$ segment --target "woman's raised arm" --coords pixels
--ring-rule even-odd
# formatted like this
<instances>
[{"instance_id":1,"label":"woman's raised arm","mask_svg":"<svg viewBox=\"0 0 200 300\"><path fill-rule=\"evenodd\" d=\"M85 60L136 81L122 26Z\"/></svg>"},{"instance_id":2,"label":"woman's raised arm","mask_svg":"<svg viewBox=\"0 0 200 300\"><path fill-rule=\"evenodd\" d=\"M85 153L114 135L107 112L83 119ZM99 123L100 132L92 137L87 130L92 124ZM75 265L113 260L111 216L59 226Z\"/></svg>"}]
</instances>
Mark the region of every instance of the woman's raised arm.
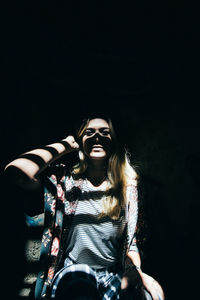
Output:
<instances>
[{"instance_id":1,"label":"woman's raised arm","mask_svg":"<svg viewBox=\"0 0 200 300\"><path fill-rule=\"evenodd\" d=\"M36 149L24 153L14 160L8 164L5 168L5 172L7 176L18 185L26 189L34 189L40 186L40 182L38 176L41 172L45 170L49 164L55 161L64 155L68 153L79 149L79 145L75 140L73 136L69 136L59 142L55 143Z\"/></svg>"}]
</instances>

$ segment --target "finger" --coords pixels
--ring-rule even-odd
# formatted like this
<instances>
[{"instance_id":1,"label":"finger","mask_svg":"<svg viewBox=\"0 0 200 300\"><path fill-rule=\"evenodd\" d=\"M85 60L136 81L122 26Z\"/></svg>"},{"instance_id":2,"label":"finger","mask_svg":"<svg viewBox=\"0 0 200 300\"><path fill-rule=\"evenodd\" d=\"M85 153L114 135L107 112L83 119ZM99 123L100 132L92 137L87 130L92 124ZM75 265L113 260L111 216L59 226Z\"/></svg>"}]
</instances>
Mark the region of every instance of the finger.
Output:
<instances>
[{"instance_id":1,"label":"finger","mask_svg":"<svg viewBox=\"0 0 200 300\"><path fill-rule=\"evenodd\" d=\"M156 280L154 284L157 291L159 295L162 299L163 300L165 299L164 293L162 287L160 285Z\"/></svg>"},{"instance_id":2,"label":"finger","mask_svg":"<svg viewBox=\"0 0 200 300\"><path fill-rule=\"evenodd\" d=\"M66 139L66 140L69 144L71 148L75 149L79 149L79 145L75 140L73 136L68 136Z\"/></svg>"},{"instance_id":3,"label":"finger","mask_svg":"<svg viewBox=\"0 0 200 300\"><path fill-rule=\"evenodd\" d=\"M72 144L72 147L75 149L79 149L79 144L78 143L74 141Z\"/></svg>"},{"instance_id":4,"label":"finger","mask_svg":"<svg viewBox=\"0 0 200 300\"><path fill-rule=\"evenodd\" d=\"M76 142L75 141L75 140L73 136L67 136L66 140L70 143Z\"/></svg>"},{"instance_id":5,"label":"finger","mask_svg":"<svg viewBox=\"0 0 200 300\"><path fill-rule=\"evenodd\" d=\"M157 289L159 293L163 293L163 290L160 284L155 280L153 280L153 284L156 289L156 291Z\"/></svg>"},{"instance_id":6,"label":"finger","mask_svg":"<svg viewBox=\"0 0 200 300\"><path fill-rule=\"evenodd\" d=\"M156 281L154 279L150 288L150 293L154 295L151 297L155 297L156 300L158 299L159 300L161 299L164 300L165 298L163 290L159 283ZM153 300L155 299L154 298L153 299Z\"/></svg>"},{"instance_id":7,"label":"finger","mask_svg":"<svg viewBox=\"0 0 200 300\"><path fill-rule=\"evenodd\" d=\"M155 287L153 285L150 290L149 291L149 292L151 295L153 299L154 300L159 300L159 296L157 291Z\"/></svg>"}]
</instances>

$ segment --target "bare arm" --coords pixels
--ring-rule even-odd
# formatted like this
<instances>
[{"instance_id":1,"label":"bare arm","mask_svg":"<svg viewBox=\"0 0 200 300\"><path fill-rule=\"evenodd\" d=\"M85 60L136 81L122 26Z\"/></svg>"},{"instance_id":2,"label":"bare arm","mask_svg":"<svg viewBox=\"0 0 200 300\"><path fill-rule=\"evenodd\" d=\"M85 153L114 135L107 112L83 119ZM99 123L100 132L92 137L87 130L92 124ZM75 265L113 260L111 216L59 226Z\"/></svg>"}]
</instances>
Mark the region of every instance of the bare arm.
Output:
<instances>
[{"instance_id":1,"label":"bare arm","mask_svg":"<svg viewBox=\"0 0 200 300\"><path fill-rule=\"evenodd\" d=\"M137 268L140 272L141 266L141 260L139 252L133 251L129 251L127 254L127 256L131 261Z\"/></svg>"},{"instance_id":2,"label":"bare arm","mask_svg":"<svg viewBox=\"0 0 200 300\"><path fill-rule=\"evenodd\" d=\"M136 236L136 226L138 215L138 194L136 186L132 185L129 189L127 194L129 202L128 228L128 232L130 232L130 236L133 236L130 246L127 252L126 262L126 266L128 266L135 265L138 272L141 278L144 287L151 295L153 300L157 300L164 299L164 293L159 283L150 276L144 273L141 269L141 259L137 245ZM125 271L124 275L122 279L121 286L122 289L126 289L129 285L134 285L134 276L131 276L131 273Z\"/></svg>"},{"instance_id":3,"label":"bare arm","mask_svg":"<svg viewBox=\"0 0 200 300\"><path fill-rule=\"evenodd\" d=\"M38 175L47 168L49 164L55 161L62 156L68 153L79 149L79 145L75 141L73 136L68 136L68 137L59 142L48 145L42 148L35 149L27 152L23 154L19 157L11 162L5 167L5 171L8 176L12 177L15 183L24 188L37 188L40 184L38 179Z\"/></svg>"}]
</instances>

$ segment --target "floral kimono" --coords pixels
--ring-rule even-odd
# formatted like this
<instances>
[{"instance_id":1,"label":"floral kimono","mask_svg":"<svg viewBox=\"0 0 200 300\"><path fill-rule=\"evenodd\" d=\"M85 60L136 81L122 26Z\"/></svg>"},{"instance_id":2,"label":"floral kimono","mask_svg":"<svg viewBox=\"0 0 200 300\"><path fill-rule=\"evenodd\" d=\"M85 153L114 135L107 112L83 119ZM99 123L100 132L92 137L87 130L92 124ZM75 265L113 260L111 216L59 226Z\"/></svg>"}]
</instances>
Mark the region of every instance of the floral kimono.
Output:
<instances>
[{"instance_id":1,"label":"floral kimono","mask_svg":"<svg viewBox=\"0 0 200 300\"><path fill-rule=\"evenodd\" d=\"M66 174L66 167L62 163L54 167L48 169L52 171L48 175L44 183L44 230L41 245L40 256L41 268L36 282L35 293L35 299L48 299L49 292L54 275L59 269L63 254L62 245L64 235L65 238L77 206L79 197L81 190L83 179L73 179L72 175L68 176ZM138 211L136 182L131 181L127 188L127 218L126 235L124 238L124 245L123 249L124 257L125 258L127 250L132 251L138 251L136 243L136 228Z\"/></svg>"}]
</instances>

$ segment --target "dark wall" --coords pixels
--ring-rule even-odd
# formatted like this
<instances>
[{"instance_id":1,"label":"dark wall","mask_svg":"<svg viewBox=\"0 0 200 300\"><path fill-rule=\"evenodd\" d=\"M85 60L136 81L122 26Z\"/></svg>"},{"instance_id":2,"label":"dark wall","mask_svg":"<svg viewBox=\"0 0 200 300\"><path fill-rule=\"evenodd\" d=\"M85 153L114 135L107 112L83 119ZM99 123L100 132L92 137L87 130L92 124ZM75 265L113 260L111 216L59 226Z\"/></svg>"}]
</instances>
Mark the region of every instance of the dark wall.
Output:
<instances>
[{"instance_id":1,"label":"dark wall","mask_svg":"<svg viewBox=\"0 0 200 300\"><path fill-rule=\"evenodd\" d=\"M110 1L98 2L93 1L79 2L70 1L57 3L49 1L37 2L19 2L5 8L3 37L4 41L4 52L2 90L2 110L1 125L3 137L2 156L2 169L11 160L24 151L59 140L75 130L80 121L90 113L102 111L110 114L116 124L118 134L132 154L132 159L138 170L141 180L141 198L144 204L148 236L144 249L144 268L161 282L169 299L190 299L196 294L194 270L197 268L199 247L197 237L199 202L199 166L200 160L198 90L199 69L198 48L198 20L195 7L188 3L160 3L144 1L134 5L124 2L118 5ZM4 181L3 208L9 212L3 223L6 244L10 250L4 252L8 262L7 273L15 275L20 269L23 277L23 245L24 241L23 210L19 195L8 183ZM11 292L15 293L15 287Z\"/></svg>"}]
</instances>

